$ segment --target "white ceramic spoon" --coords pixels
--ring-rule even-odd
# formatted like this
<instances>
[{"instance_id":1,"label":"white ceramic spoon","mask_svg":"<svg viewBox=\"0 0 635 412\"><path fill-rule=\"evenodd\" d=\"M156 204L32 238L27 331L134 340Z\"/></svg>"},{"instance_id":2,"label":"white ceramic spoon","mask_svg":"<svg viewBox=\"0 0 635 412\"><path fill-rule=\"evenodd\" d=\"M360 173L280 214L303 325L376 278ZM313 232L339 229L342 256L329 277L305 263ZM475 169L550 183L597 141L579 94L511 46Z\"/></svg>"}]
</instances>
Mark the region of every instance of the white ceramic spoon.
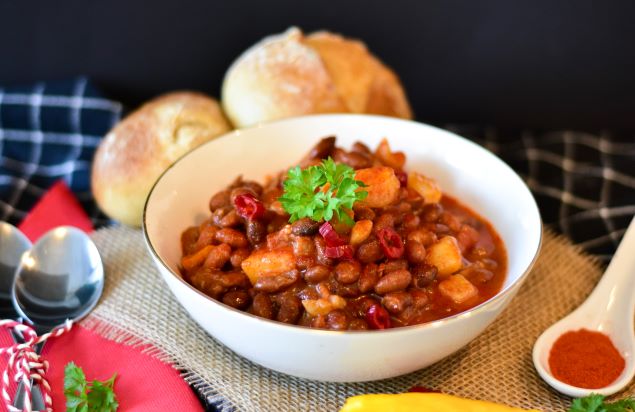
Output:
<instances>
[{"instance_id":1,"label":"white ceramic spoon","mask_svg":"<svg viewBox=\"0 0 635 412\"><path fill-rule=\"evenodd\" d=\"M561 393L574 397L584 397L593 392L608 396L624 388L632 379L635 373L635 338L634 325L635 303L635 217L631 222L615 254L601 280L586 301L570 314L547 329L536 341L533 351L533 362L538 373L548 384ZM552 376L548 363L549 354L553 344L563 333L578 330L582 328L607 334L625 360L625 368L617 380L604 388L594 389L579 388L559 381Z\"/></svg>"}]
</instances>

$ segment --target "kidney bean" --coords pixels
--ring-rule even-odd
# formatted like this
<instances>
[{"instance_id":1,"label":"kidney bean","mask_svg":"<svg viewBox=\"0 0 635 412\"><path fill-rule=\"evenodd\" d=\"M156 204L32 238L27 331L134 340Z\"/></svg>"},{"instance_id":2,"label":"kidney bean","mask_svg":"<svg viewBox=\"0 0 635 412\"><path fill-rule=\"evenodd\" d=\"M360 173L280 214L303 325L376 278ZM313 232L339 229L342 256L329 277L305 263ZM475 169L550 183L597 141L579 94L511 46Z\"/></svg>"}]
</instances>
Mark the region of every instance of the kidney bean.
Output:
<instances>
[{"instance_id":1,"label":"kidney bean","mask_svg":"<svg viewBox=\"0 0 635 412\"><path fill-rule=\"evenodd\" d=\"M192 285L214 299L218 299L222 293L226 290L221 284L215 275L216 271L208 268L202 268L191 274L190 281Z\"/></svg>"},{"instance_id":2,"label":"kidney bean","mask_svg":"<svg viewBox=\"0 0 635 412\"><path fill-rule=\"evenodd\" d=\"M230 191L227 189L217 192L210 200L209 205L210 211L214 212L213 211L219 208L230 206Z\"/></svg>"},{"instance_id":3,"label":"kidney bean","mask_svg":"<svg viewBox=\"0 0 635 412\"><path fill-rule=\"evenodd\" d=\"M424 221L429 223L433 223L437 222L440 218L443 211L443 206L439 203L428 204L424 205L422 210L421 217Z\"/></svg>"},{"instance_id":4,"label":"kidney bean","mask_svg":"<svg viewBox=\"0 0 635 412\"><path fill-rule=\"evenodd\" d=\"M223 228L239 226L242 222L242 221L241 217L237 214L235 210L231 210L221 218L219 222L219 226Z\"/></svg>"},{"instance_id":5,"label":"kidney bean","mask_svg":"<svg viewBox=\"0 0 635 412\"><path fill-rule=\"evenodd\" d=\"M291 226L291 230L294 235L299 236L311 236L317 233L320 226L320 223L313 220L307 217L308 218L303 218L295 221Z\"/></svg>"},{"instance_id":6,"label":"kidney bean","mask_svg":"<svg viewBox=\"0 0 635 412\"><path fill-rule=\"evenodd\" d=\"M414 240L408 240L406 243L406 256L409 262L415 264L420 264L425 261L426 253L425 247L419 242Z\"/></svg>"},{"instance_id":7,"label":"kidney bean","mask_svg":"<svg viewBox=\"0 0 635 412\"><path fill-rule=\"evenodd\" d=\"M326 251L327 247L326 242L321 236L314 236L314 242L316 249L316 254L318 263L327 266L333 266L333 260L327 256Z\"/></svg>"},{"instance_id":8,"label":"kidney bean","mask_svg":"<svg viewBox=\"0 0 635 412\"><path fill-rule=\"evenodd\" d=\"M318 264L307 269L304 275L304 280L309 283L318 283L322 281L327 279L331 273L331 270L326 266Z\"/></svg>"},{"instance_id":9,"label":"kidney bean","mask_svg":"<svg viewBox=\"0 0 635 412\"><path fill-rule=\"evenodd\" d=\"M354 209L355 218L357 221L362 220L369 220L373 221L375 219L376 215L374 211L370 208L365 206L356 206Z\"/></svg>"},{"instance_id":10,"label":"kidney bean","mask_svg":"<svg viewBox=\"0 0 635 412\"><path fill-rule=\"evenodd\" d=\"M378 266L374 263L370 263L365 265L359 277L358 282L359 291L362 293L366 293L373 289L378 281L380 276L379 275Z\"/></svg>"},{"instance_id":11,"label":"kidney bean","mask_svg":"<svg viewBox=\"0 0 635 412\"><path fill-rule=\"evenodd\" d=\"M410 293L403 291L394 292L388 293L382 298L381 303L388 311L394 315L400 314L406 307L412 305L413 301L412 296Z\"/></svg>"},{"instance_id":12,"label":"kidney bean","mask_svg":"<svg viewBox=\"0 0 635 412\"><path fill-rule=\"evenodd\" d=\"M361 142L355 142L352 146L351 151L365 154L369 155L373 154L372 153L368 146Z\"/></svg>"},{"instance_id":13,"label":"kidney bean","mask_svg":"<svg viewBox=\"0 0 635 412\"><path fill-rule=\"evenodd\" d=\"M292 294L284 293L278 297L277 301L279 308L276 318L277 321L290 324L295 324L299 318L301 314L302 310L302 305L300 301L297 297Z\"/></svg>"},{"instance_id":14,"label":"kidney bean","mask_svg":"<svg viewBox=\"0 0 635 412\"><path fill-rule=\"evenodd\" d=\"M405 289L410 283L412 279L412 275L408 270L404 269L398 269L388 273L381 278L379 280L375 286L375 292L380 295Z\"/></svg>"},{"instance_id":15,"label":"kidney bean","mask_svg":"<svg viewBox=\"0 0 635 412\"><path fill-rule=\"evenodd\" d=\"M389 272L401 269L408 269L408 264L407 260L403 259L398 259L392 260L386 262L379 265L380 277Z\"/></svg>"},{"instance_id":16,"label":"kidney bean","mask_svg":"<svg viewBox=\"0 0 635 412\"><path fill-rule=\"evenodd\" d=\"M412 306L416 309L424 309L428 303L429 301L429 297L427 293L425 291L416 289L413 289L409 291L412 298Z\"/></svg>"},{"instance_id":17,"label":"kidney bean","mask_svg":"<svg viewBox=\"0 0 635 412\"><path fill-rule=\"evenodd\" d=\"M260 221L256 220L251 220L246 223L246 232L247 238L250 244L254 246L266 240L267 230L265 224Z\"/></svg>"},{"instance_id":18,"label":"kidney bean","mask_svg":"<svg viewBox=\"0 0 635 412\"><path fill-rule=\"evenodd\" d=\"M322 139L308 152L307 158L312 159L322 159L327 157L335 147L336 138L334 136L330 136Z\"/></svg>"},{"instance_id":19,"label":"kidney bean","mask_svg":"<svg viewBox=\"0 0 635 412\"><path fill-rule=\"evenodd\" d=\"M344 261L337 264L335 268L335 275L338 282L345 284L349 284L357 281L360 276L361 266L358 261Z\"/></svg>"},{"instance_id":20,"label":"kidney bean","mask_svg":"<svg viewBox=\"0 0 635 412\"><path fill-rule=\"evenodd\" d=\"M370 328L369 327L365 320L357 318L353 318L349 323L349 330L367 330Z\"/></svg>"},{"instance_id":21,"label":"kidney bean","mask_svg":"<svg viewBox=\"0 0 635 412\"><path fill-rule=\"evenodd\" d=\"M264 292L270 293L274 293L279 291L290 286L294 283L300 278L300 273L296 270L292 270L282 274L273 276L260 276L254 285L254 289Z\"/></svg>"},{"instance_id":22,"label":"kidney bean","mask_svg":"<svg viewBox=\"0 0 635 412\"><path fill-rule=\"evenodd\" d=\"M244 260L250 255L250 253L249 249L245 248L239 248L232 253L230 257L230 261L231 265L235 268L239 268Z\"/></svg>"},{"instance_id":23,"label":"kidney bean","mask_svg":"<svg viewBox=\"0 0 635 412\"><path fill-rule=\"evenodd\" d=\"M211 223L209 223L202 226L202 229L199 230L199 235L195 247L195 251L205 246L214 244L216 234L218 231L220 229Z\"/></svg>"},{"instance_id":24,"label":"kidney bean","mask_svg":"<svg viewBox=\"0 0 635 412\"><path fill-rule=\"evenodd\" d=\"M237 290L233 291L230 291L224 294L224 295L221 301L227 305L237 309L243 309L247 307L251 303L251 299L249 295L246 291L242 290Z\"/></svg>"},{"instance_id":25,"label":"kidney bean","mask_svg":"<svg viewBox=\"0 0 635 412\"><path fill-rule=\"evenodd\" d=\"M425 247L430 245L437 241L437 237L435 233L430 231L426 229L421 228L412 231L407 234L406 239L409 241L416 241L420 243Z\"/></svg>"},{"instance_id":26,"label":"kidney bean","mask_svg":"<svg viewBox=\"0 0 635 412\"><path fill-rule=\"evenodd\" d=\"M314 256L316 253L316 249L313 241L311 238L303 236L293 236L292 244L293 248L294 255L299 256Z\"/></svg>"},{"instance_id":27,"label":"kidney bean","mask_svg":"<svg viewBox=\"0 0 635 412\"><path fill-rule=\"evenodd\" d=\"M367 154L353 151L349 152L342 150L335 149L333 152L333 158L335 162L346 164L354 169L360 169L367 168L372 166L372 161L371 157Z\"/></svg>"},{"instance_id":28,"label":"kidney bean","mask_svg":"<svg viewBox=\"0 0 635 412\"><path fill-rule=\"evenodd\" d=\"M187 228L181 236L181 240L182 254L187 255L191 254L195 252L197 248L197 241L199 237L200 232L198 227L194 226Z\"/></svg>"},{"instance_id":29,"label":"kidney bean","mask_svg":"<svg viewBox=\"0 0 635 412\"><path fill-rule=\"evenodd\" d=\"M412 268L412 275L413 277L412 282L414 287L422 289L427 287L433 283L437 276L438 271L436 267L431 265L425 264L420 264Z\"/></svg>"},{"instance_id":30,"label":"kidney bean","mask_svg":"<svg viewBox=\"0 0 635 412\"><path fill-rule=\"evenodd\" d=\"M217 277L220 283L225 289L234 288L241 288L246 289L250 287L250 282L248 277L242 272L237 271L229 272L223 272L217 271Z\"/></svg>"},{"instance_id":31,"label":"kidney bean","mask_svg":"<svg viewBox=\"0 0 635 412\"><path fill-rule=\"evenodd\" d=\"M375 262L383 258L384 255L378 240L373 236L368 239L363 243L359 247L357 251L357 259L364 263L368 263Z\"/></svg>"},{"instance_id":32,"label":"kidney bean","mask_svg":"<svg viewBox=\"0 0 635 412\"><path fill-rule=\"evenodd\" d=\"M275 314L273 304L268 294L264 293L257 293L253 299L251 311L253 314L267 319L273 319Z\"/></svg>"},{"instance_id":33,"label":"kidney bean","mask_svg":"<svg viewBox=\"0 0 635 412\"><path fill-rule=\"evenodd\" d=\"M223 228L218 231L215 236L216 240L222 243L226 243L231 246L235 248L247 247L248 241L245 235L241 232L237 230L230 228Z\"/></svg>"},{"instance_id":34,"label":"kidney bean","mask_svg":"<svg viewBox=\"0 0 635 412\"><path fill-rule=\"evenodd\" d=\"M394 228L395 220L394 215L390 213L383 213L378 217L374 221L373 229L374 233L378 233L380 230L390 228L390 229Z\"/></svg>"},{"instance_id":35,"label":"kidney bean","mask_svg":"<svg viewBox=\"0 0 635 412\"><path fill-rule=\"evenodd\" d=\"M419 226L420 222L420 217L412 213L407 213L403 218L403 227L406 229L411 230L415 229Z\"/></svg>"},{"instance_id":36,"label":"kidney bean","mask_svg":"<svg viewBox=\"0 0 635 412\"><path fill-rule=\"evenodd\" d=\"M217 246L213 246L203 264L203 266L214 269L221 269L230 258L231 254L231 248L227 243L223 243Z\"/></svg>"},{"instance_id":37,"label":"kidney bean","mask_svg":"<svg viewBox=\"0 0 635 412\"><path fill-rule=\"evenodd\" d=\"M332 330L344 330L348 329L349 321L348 317L344 311L340 309L336 309L328 313L326 317L327 323L328 328Z\"/></svg>"}]
</instances>

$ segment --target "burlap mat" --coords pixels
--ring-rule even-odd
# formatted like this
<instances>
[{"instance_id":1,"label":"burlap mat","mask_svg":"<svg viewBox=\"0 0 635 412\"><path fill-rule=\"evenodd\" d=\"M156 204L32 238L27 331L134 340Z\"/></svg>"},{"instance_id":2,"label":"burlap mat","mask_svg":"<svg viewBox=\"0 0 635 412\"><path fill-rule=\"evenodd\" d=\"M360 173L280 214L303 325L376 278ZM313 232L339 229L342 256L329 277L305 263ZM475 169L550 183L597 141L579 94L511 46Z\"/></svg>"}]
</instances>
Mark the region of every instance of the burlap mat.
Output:
<instances>
[{"instance_id":1,"label":"burlap mat","mask_svg":"<svg viewBox=\"0 0 635 412\"><path fill-rule=\"evenodd\" d=\"M539 260L517 297L498 319L478 338L458 353L426 369L401 377L377 382L357 384L320 383L291 377L262 368L238 356L206 334L188 315L175 300L155 268L145 248L141 232L121 227L111 227L96 232L94 238L105 262L107 279L104 295L95 311L83 324L98 331L104 336L134 345L152 343L157 349L152 351L155 355L174 363L175 367L187 371L186 380L205 382L209 392L227 399L220 409L227 411L337 411L349 396L365 393L396 393L405 391L413 385L422 385L467 397L490 400L524 408L537 408L546 411L566 411L571 400L551 390L537 375L531 362L531 349L535 340L545 328L581 303L594 286L601 272L598 262L583 254L566 240L547 231ZM635 395L635 385L631 385L624 394Z\"/></svg>"}]
</instances>

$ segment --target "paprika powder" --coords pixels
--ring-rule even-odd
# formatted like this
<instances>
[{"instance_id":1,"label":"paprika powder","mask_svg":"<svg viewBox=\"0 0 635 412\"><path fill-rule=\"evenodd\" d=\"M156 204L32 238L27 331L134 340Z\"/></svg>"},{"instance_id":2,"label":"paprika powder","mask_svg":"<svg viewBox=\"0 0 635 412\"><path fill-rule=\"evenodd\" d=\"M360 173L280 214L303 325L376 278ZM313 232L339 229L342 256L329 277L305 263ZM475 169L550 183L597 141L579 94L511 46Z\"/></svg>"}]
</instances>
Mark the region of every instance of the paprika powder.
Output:
<instances>
[{"instance_id":1,"label":"paprika powder","mask_svg":"<svg viewBox=\"0 0 635 412\"><path fill-rule=\"evenodd\" d=\"M596 389L608 386L618 378L624 369L625 361L608 336L602 333L582 329L575 331L569 331L560 336L552 346L549 357L549 365L552 375L560 381L579 388Z\"/></svg>"}]
</instances>

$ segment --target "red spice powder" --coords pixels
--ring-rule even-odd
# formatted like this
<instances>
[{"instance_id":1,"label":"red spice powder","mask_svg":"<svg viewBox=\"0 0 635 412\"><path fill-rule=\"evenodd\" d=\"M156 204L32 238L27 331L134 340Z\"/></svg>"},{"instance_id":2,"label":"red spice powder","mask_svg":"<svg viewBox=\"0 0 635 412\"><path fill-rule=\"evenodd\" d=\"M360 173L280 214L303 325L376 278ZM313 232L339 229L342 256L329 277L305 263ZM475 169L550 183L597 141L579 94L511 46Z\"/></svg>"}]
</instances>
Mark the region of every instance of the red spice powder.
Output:
<instances>
[{"instance_id":1,"label":"red spice powder","mask_svg":"<svg viewBox=\"0 0 635 412\"><path fill-rule=\"evenodd\" d=\"M577 331L569 331L560 336L551 348L549 359L549 365L552 375L560 381L576 387L591 389L603 388L616 380L625 368L625 361L613 344L608 336L602 333L582 329Z\"/></svg>"}]
</instances>

